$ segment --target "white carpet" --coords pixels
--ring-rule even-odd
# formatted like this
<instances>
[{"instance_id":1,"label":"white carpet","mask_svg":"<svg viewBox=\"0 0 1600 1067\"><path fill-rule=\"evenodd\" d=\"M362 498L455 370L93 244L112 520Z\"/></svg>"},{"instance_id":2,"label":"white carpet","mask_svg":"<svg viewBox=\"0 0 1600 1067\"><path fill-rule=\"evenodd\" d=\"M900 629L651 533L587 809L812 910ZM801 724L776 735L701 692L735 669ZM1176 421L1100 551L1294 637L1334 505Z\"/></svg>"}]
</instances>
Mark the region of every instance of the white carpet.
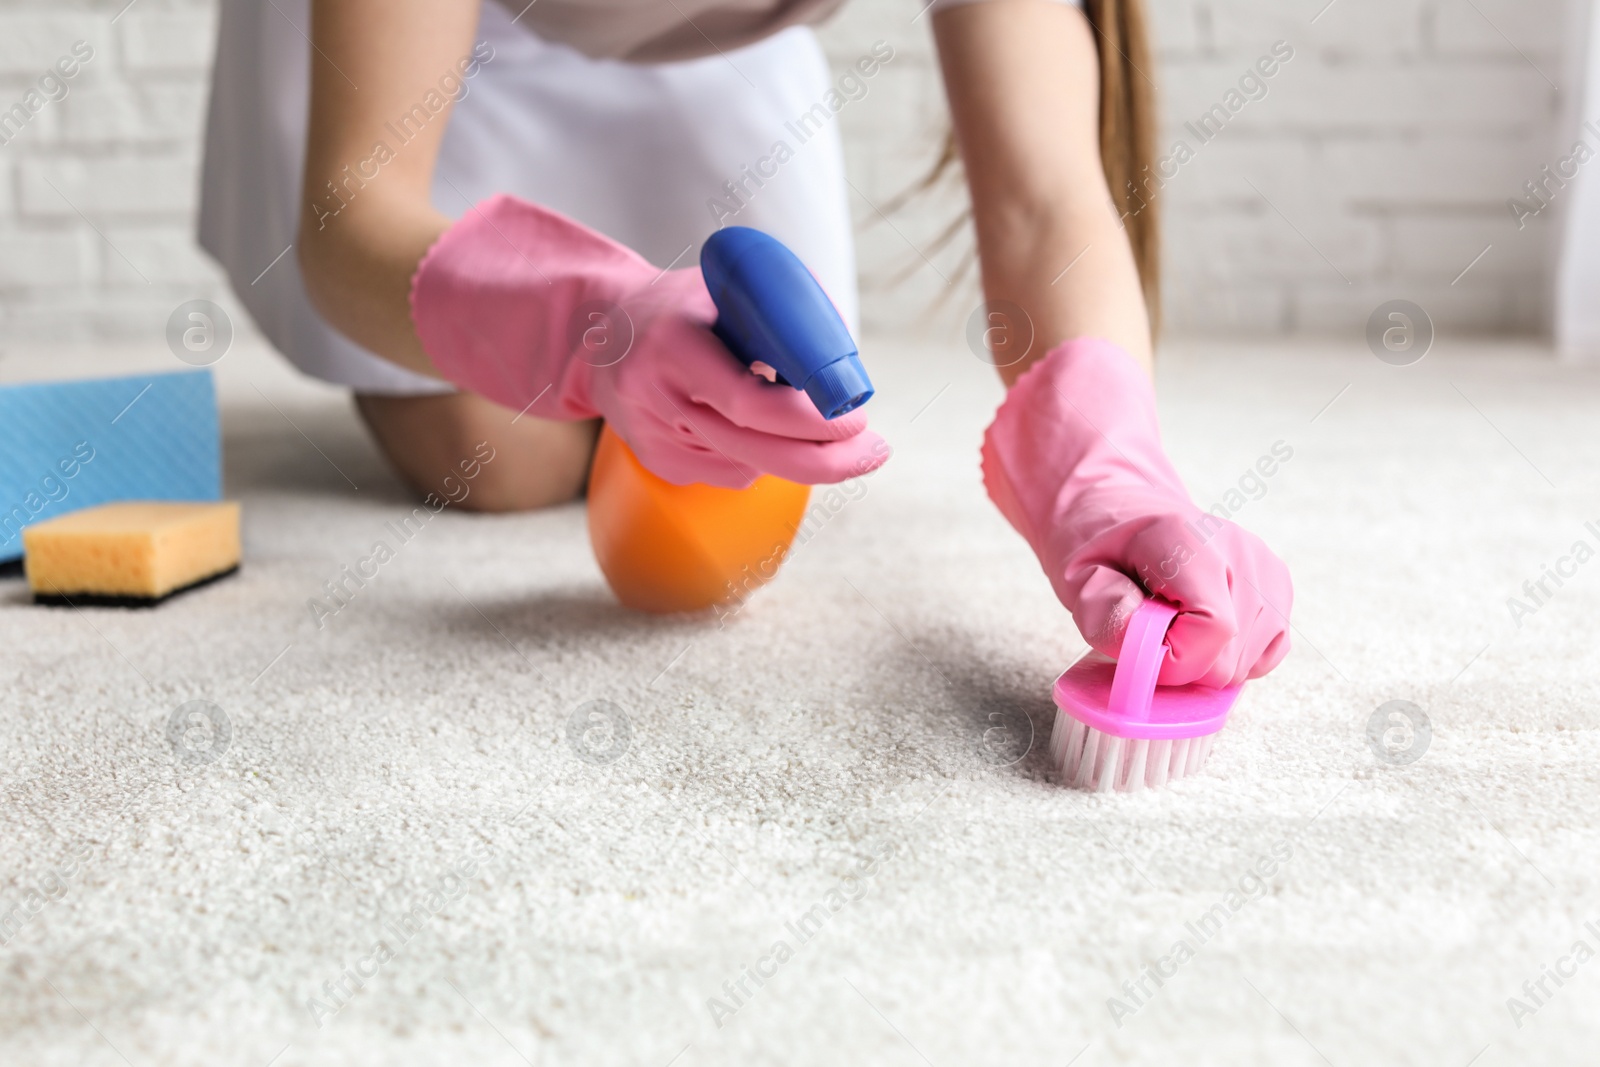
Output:
<instances>
[{"instance_id":1,"label":"white carpet","mask_svg":"<svg viewBox=\"0 0 1600 1067\"><path fill-rule=\"evenodd\" d=\"M964 352L870 344L876 422L898 451L800 550L781 579L730 622L639 618L614 604L589 556L581 507L508 518L441 513L319 632L306 602L410 508L338 395L304 383L246 344L222 362L229 493L245 502L246 561L240 576L143 614L29 607L20 580L1 583L0 910L26 919L0 950L0 1063L173 1065L498 1064L677 1067L723 1064L1478 1064L1594 1062L1600 963L1588 962L1519 1021L1506 1001L1600 928L1600 718L1595 711L1598 563L1588 563L1518 629L1505 602L1600 520L1600 374L1559 368L1533 351L1442 342L1419 366L1383 366L1356 340L1347 348L1186 346L1160 372L1169 446L1199 500L1216 502L1279 440L1294 452L1238 517L1282 552L1297 579L1296 649L1276 675L1251 685L1203 774L1160 793L1097 799L1060 788L1046 773L1051 681L1083 648L1023 545L981 495L977 437L999 393L991 371ZM1430 716L1432 745L1408 767L1379 762L1365 735L1374 708L1402 698ZM169 715L190 699L223 708L232 735L214 763L183 763L166 736ZM610 764L583 760L621 735L568 733L569 716L588 700L610 700L626 714L627 751ZM1199 950L1136 1000L1121 989L1182 938ZM37 376L73 362L55 352L0 357L0 377ZM1225 901L1259 861L1272 877L1234 912ZM323 987L358 965L372 975L340 1005ZM1032 729L1032 751L1012 765L1007 748ZM115 365L167 365L147 351ZM1115 1025L1108 997L1135 1011Z\"/></svg>"}]
</instances>

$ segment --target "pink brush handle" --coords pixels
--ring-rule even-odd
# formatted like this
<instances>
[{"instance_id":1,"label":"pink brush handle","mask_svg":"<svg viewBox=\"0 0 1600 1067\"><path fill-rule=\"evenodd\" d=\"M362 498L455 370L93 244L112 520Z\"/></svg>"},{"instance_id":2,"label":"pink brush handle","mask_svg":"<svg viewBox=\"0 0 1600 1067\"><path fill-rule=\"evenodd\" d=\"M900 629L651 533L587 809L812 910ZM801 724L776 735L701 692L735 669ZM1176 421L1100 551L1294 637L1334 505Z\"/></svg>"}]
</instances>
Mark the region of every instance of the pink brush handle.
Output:
<instances>
[{"instance_id":1,"label":"pink brush handle","mask_svg":"<svg viewBox=\"0 0 1600 1067\"><path fill-rule=\"evenodd\" d=\"M1129 621L1119 652L1108 702L1110 711L1128 721L1148 721L1159 673L1168 650L1164 639L1169 626L1178 613L1177 608L1163 601L1148 597L1140 606Z\"/></svg>"}]
</instances>

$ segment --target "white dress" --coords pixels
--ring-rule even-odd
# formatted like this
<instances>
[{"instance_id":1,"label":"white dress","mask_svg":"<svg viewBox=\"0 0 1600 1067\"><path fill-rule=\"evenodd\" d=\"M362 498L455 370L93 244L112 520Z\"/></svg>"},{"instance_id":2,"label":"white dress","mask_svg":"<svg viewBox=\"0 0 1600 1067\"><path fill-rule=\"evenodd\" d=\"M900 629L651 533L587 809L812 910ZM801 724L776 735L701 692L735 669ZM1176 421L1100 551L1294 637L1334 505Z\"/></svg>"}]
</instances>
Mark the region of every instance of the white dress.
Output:
<instances>
[{"instance_id":1,"label":"white dress","mask_svg":"<svg viewBox=\"0 0 1600 1067\"><path fill-rule=\"evenodd\" d=\"M722 224L748 225L770 232L789 245L819 278L854 331L859 317L854 255L837 119L805 127L804 143L786 126L821 102L834 81L812 31L795 26L725 55L649 65L595 58L526 31L500 4L485 0L476 39L493 47L450 114L432 188L433 204L451 218L494 192L507 192L561 211L636 250L658 266L694 267L702 240ZM199 242L224 268L236 293L266 337L303 372L366 393L405 395L454 391L451 385L400 368L344 338L309 303L291 246L298 228L309 91L309 0L232 0L222 5L202 176ZM773 146L782 139L793 151L782 164L771 161ZM744 169L777 173L755 184ZM729 181L744 183L736 200L728 195Z\"/></svg>"}]
</instances>

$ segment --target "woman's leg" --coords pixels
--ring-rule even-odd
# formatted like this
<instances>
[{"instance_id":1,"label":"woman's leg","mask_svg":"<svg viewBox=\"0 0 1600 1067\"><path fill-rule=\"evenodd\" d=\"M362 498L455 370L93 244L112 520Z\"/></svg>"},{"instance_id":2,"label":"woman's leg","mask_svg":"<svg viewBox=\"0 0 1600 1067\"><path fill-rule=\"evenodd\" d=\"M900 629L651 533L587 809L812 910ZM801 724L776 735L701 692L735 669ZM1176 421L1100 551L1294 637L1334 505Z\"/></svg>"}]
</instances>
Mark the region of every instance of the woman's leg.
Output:
<instances>
[{"instance_id":1,"label":"woman's leg","mask_svg":"<svg viewBox=\"0 0 1600 1067\"><path fill-rule=\"evenodd\" d=\"M469 492L457 505L468 511L499 512L529 510L569 502L583 493L599 427L599 421L563 422L520 416L471 393L416 396L390 396L357 393L354 398L360 415L397 474L419 493L444 493L444 480L452 475L461 480L464 463L480 465ZM492 450L493 460L482 462L485 443Z\"/></svg>"}]
</instances>

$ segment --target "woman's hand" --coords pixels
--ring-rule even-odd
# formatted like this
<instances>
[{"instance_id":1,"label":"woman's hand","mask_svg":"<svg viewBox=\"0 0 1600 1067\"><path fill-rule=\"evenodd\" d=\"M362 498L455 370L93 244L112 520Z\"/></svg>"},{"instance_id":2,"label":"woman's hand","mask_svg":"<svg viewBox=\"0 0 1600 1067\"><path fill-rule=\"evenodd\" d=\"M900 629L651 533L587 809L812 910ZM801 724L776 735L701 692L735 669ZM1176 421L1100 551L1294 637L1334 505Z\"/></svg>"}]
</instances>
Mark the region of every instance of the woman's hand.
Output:
<instances>
[{"instance_id":1,"label":"woman's hand","mask_svg":"<svg viewBox=\"0 0 1600 1067\"><path fill-rule=\"evenodd\" d=\"M416 269L411 308L420 338L437 369L450 380L515 411L560 421L603 417L653 472L670 481L743 488L764 472L806 484L837 482L875 470L889 455L859 411L827 421L800 390L770 383L738 362L711 330L716 313L699 268L661 272L628 248L549 209L502 194L475 207L441 237Z\"/></svg>"},{"instance_id":2,"label":"woman's hand","mask_svg":"<svg viewBox=\"0 0 1600 1067\"><path fill-rule=\"evenodd\" d=\"M1033 548L1054 588L1086 639L1097 650L1115 658L1128 620L1149 592L1181 610L1167 635L1171 651L1158 678L1162 684L1232 685L1269 672L1288 652L1292 587L1286 566L1254 535L1195 506L1161 448L1153 392L1138 364L1116 345L1100 340L1076 340L1059 345L1015 383L983 439L983 474L990 496Z\"/></svg>"}]
</instances>

